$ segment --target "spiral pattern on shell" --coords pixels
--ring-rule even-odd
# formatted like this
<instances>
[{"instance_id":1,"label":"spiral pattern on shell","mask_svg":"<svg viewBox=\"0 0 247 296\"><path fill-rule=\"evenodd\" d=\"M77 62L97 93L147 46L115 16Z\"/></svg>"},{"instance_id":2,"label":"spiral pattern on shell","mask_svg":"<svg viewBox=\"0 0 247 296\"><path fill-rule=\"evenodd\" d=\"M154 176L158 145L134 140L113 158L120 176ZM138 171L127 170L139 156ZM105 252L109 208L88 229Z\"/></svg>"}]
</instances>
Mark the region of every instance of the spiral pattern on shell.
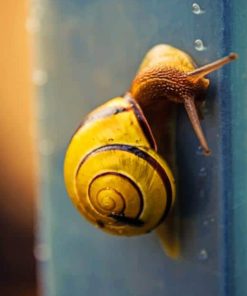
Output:
<instances>
[{"instance_id":1,"label":"spiral pattern on shell","mask_svg":"<svg viewBox=\"0 0 247 296\"><path fill-rule=\"evenodd\" d=\"M168 177L163 167L147 152L132 146L124 145L109 145L97 149L91 152L83 159L78 167L76 177L76 187L79 207L89 221L114 234L129 235L135 235L149 232L159 224L166 216L172 204L172 188Z\"/></svg>"},{"instance_id":2,"label":"spiral pattern on shell","mask_svg":"<svg viewBox=\"0 0 247 296\"><path fill-rule=\"evenodd\" d=\"M167 164L155 151L157 147L150 128L144 115L138 103L127 95L125 98L120 97L114 98L90 113L74 134L67 150L64 165L64 176L67 191L75 206L86 219L103 230L112 234L129 236L147 233L156 228L167 215L175 199L175 182L172 174Z\"/></svg>"}]
</instances>

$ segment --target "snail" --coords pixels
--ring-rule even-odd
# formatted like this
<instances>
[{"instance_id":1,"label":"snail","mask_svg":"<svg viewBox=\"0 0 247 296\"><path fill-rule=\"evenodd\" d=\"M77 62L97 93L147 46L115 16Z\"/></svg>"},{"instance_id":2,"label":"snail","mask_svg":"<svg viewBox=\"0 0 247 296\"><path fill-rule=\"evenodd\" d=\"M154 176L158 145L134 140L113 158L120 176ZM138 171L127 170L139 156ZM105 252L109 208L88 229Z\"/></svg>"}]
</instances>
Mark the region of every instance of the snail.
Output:
<instances>
[{"instance_id":1,"label":"snail","mask_svg":"<svg viewBox=\"0 0 247 296\"><path fill-rule=\"evenodd\" d=\"M168 45L162 44L156 46L149 51L143 61L128 91L124 96L113 98L90 113L85 119L73 136L66 153L64 165L64 174L65 182L68 193L78 210L90 222L104 231L112 234L130 236L144 234L156 229L169 215L175 202L176 188L172 170L171 141L168 130L170 126L168 120L172 115L171 111L177 103L183 104L193 128L205 155L210 155L210 150L200 124L200 109L203 103L203 95L209 84L209 80L203 77L237 58L236 54L232 53L225 57L207 65L198 68L190 56L182 51ZM163 129L159 126L163 123Z\"/></svg>"}]
</instances>

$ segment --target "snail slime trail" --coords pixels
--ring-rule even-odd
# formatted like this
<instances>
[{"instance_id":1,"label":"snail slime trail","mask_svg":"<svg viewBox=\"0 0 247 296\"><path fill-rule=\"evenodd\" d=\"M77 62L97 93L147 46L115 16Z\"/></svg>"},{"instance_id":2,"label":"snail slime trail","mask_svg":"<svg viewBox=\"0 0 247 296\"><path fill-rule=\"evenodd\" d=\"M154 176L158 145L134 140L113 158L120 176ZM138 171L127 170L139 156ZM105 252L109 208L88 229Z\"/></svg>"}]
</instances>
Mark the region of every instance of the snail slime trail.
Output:
<instances>
[{"instance_id":1,"label":"snail slime trail","mask_svg":"<svg viewBox=\"0 0 247 296\"><path fill-rule=\"evenodd\" d=\"M226 57L202 67L197 68L191 57L182 51L168 45L162 44L154 47L146 55L133 81L129 90L124 97L117 97L108 101L88 114L74 134L68 146L64 163L64 176L67 192L75 206L88 221L101 230L116 235L131 236L145 234L156 229L166 253L173 258L179 257L179 233L177 217L177 204L175 200L176 191L173 173L176 174L175 153L175 138L176 104L183 104L195 134L206 156L211 153L200 123L200 109L204 100L203 94L209 85L209 80L203 77L238 57L233 53Z\"/></svg>"}]
</instances>

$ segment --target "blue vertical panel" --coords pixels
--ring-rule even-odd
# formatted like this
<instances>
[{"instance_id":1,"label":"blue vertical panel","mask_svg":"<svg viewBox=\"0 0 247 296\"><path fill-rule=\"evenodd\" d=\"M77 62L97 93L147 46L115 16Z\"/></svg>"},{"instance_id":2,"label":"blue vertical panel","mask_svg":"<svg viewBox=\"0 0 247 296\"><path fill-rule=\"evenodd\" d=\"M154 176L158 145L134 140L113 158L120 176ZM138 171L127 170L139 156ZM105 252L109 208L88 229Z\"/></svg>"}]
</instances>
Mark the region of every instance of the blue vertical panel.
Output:
<instances>
[{"instance_id":1,"label":"blue vertical panel","mask_svg":"<svg viewBox=\"0 0 247 296\"><path fill-rule=\"evenodd\" d=\"M236 0L229 3L231 30L231 43L235 50L239 53L240 59L237 67L233 67L230 72L231 76L232 110L232 176L233 186L232 195L230 201L228 216L229 226L229 284L229 295L240 296L247 294L247 283L246 279L247 273L247 237L246 233L247 225L247 200L246 196L247 190L247 132L247 66L247 42L245 29L247 26L247 2L243 0Z\"/></svg>"},{"instance_id":2,"label":"blue vertical panel","mask_svg":"<svg viewBox=\"0 0 247 296\"><path fill-rule=\"evenodd\" d=\"M180 260L175 261L165 256L155 234L132 238L113 237L100 232L82 219L69 200L65 191L63 180L63 161L66 147L73 132L87 112L108 99L124 93L128 88L142 57L149 48L158 43L169 43L191 54L199 66L220 57L230 48L228 29L225 25L230 10L223 1L201 0L199 4L203 11L193 8L193 1L165 0L42 0L39 5L42 9L42 28L39 34L42 67L48 77L46 83L40 86L39 95L42 107L40 113L41 139L40 233L37 250L42 253L37 256L43 261L40 265L44 288L44 295L75 296L84 295L155 296L198 295L204 296L227 295L230 263L227 258L228 234L225 222L229 196L228 187L231 191L230 176L226 172L231 165L230 149L231 139L229 120L224 117L231 109L229 103L232 99L228 79L229 67L211 75L212 82L207 99L206 120L202 123L214 155L208 159L203 156L183 110L179 110L177 145L179 176L179 198L181 202L182 240L182 256ZM193 42L197 39L202 40L203 44Z\"/></svg>"}]
</instances>

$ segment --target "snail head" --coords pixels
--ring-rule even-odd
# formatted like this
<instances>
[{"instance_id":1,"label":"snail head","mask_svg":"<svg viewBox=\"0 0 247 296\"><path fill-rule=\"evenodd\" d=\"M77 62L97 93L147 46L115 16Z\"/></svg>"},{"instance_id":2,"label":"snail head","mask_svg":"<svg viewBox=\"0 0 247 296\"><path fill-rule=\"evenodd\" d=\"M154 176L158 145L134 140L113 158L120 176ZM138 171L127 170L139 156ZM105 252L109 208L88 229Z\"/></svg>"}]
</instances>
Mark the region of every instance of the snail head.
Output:
<instances>
[{"instance_id":1,"label":"snail head","mask_svg":"<svg viewBox=\"0 0 247 296\"><path fill-rule=\"evenodd\" d=\"M193 128L203 150L205 155L210 155L210 150L201 127L200 120L201 119L200 108L203 102L203 92L209 87L209 80L203 77L208 74L218 69L237 58L237 54L231 52L229 55L216 61L201 67L190 70L179 60L175 64L174 62L169 64L166 59L161 59L147 66L140 69L132 83L130 91L131 94L139 103L143 107L150 105L159 100L165 99L177 103L183 103Z\"/></svg>"}]
</instances>

